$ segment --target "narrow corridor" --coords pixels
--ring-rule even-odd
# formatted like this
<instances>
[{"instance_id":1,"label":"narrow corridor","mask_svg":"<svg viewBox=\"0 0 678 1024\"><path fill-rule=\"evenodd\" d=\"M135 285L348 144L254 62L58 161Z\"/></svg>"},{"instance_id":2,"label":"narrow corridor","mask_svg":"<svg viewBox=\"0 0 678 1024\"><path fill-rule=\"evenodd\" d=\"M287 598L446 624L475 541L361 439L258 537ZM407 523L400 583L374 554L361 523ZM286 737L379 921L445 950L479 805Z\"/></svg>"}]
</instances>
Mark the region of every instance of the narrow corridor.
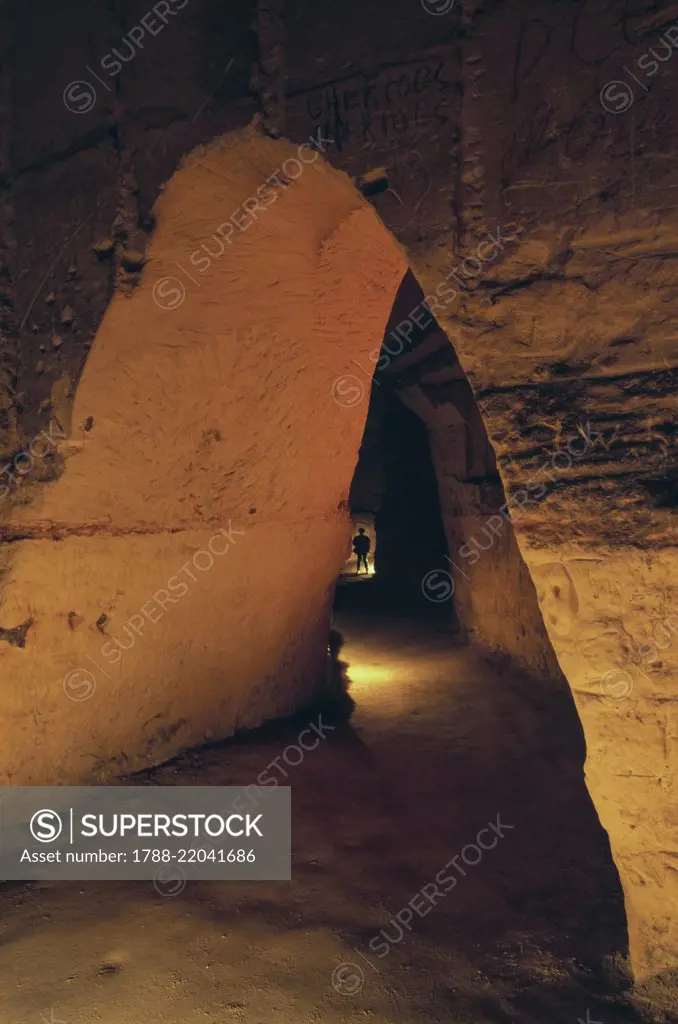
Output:
<instances>
[{"instance_id":1,"label":"narrow corridor","mask_svg":"<svg viewBox=\"0 0 678 1024\"><path fill-rule=\"evenodd\" d=\"M0 1019L6 1024L45 1020L70 1024L200 1024L229 1021L251 1024L362 1021L396 1024L413 1021L540 1024L590 1018L607 1022L636 1020L624 1002L615 957L624 947L624 921L619 882L582 778L583 743L567 691L547 702L530 680L504 675L471 648L455 647L448 631L423 622L408 625L349 607L357 600L349 595L334 618L346 641L344 651L356 709L349 725L314 711L182 758L135 780L142 784L248 785L270 764L270 775L293 787L293 882L166 883L166 894L149 883L59 883L10 886L2 894ZM294 768L281 755L310 721L318 722L325 739ZM435 876L455 876L446 866L456 855L456 884L436 890ZM478 841L480 831L498 821L503 838L491 843L492 830ZM364 601L370 585L347 590Z\"/></svg>"}]
</instances>

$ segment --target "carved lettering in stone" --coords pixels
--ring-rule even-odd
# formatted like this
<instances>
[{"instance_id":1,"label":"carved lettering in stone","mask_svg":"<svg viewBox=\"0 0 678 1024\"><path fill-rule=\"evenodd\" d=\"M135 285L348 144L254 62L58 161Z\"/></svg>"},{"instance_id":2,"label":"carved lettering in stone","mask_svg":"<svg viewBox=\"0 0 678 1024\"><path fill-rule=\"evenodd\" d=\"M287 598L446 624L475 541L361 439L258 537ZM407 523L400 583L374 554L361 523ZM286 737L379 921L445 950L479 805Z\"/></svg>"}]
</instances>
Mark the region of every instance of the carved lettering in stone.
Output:
<instances>
[{"instance_id":1,"label":"carved lettering in stone","mask_svg":"<svg viewBox=\"0 0 678 1024\"><path fill-rule=\"evenodd\" d=\"M443 57L419 62L375 75L362 75L298 93L289 97L290 109L296 120L323 132L336 140L336 149L340 152L370 148L384 149L397 144L404 137L411 141L434 134L447 125L451 125L454 99L454 78L450 63Z\"/></svg>"}]
</instances>

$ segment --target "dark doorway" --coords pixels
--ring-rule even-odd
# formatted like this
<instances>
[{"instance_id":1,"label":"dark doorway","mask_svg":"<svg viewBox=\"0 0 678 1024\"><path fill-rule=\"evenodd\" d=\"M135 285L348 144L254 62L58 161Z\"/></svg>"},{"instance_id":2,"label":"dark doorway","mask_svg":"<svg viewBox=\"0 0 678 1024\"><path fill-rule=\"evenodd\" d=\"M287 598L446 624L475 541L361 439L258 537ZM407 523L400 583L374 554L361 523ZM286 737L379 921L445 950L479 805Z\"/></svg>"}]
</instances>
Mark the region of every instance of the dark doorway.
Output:
<instances>
[{"instance_id":1,"label":"dark doorway","mask_svg":"<svg viewBox=\"0 0 678 1024\"><path fill-rule=\"evenodd\" d=\"M373 558L374 575L357 577L353 573L341 578L343 583L361 582L368 585L368 590L351 588L350 596L338 587L338 603L365 604L393 615L435 620L456 630L458 624L450 583L448 553L435 473L426 424L399 399L392 381L385 379L373 383L368 417L349 499L355 530L366 520L372 519Z\"/></svg>"}]
</instances>

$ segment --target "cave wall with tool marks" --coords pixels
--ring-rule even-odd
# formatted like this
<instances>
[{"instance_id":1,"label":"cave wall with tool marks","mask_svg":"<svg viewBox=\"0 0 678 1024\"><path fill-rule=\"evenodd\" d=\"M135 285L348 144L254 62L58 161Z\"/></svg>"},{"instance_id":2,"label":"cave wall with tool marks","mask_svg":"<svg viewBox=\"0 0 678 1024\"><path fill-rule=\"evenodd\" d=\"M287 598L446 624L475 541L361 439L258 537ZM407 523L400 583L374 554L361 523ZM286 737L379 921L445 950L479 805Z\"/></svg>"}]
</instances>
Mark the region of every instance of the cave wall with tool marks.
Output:
<instances>
[{"instance_id":1,"label":"cave wall with tool marks","mask_svg":"<svg viewBox=\"0 0 678 1024\"><path fill-rule=\"evenodd\" d=\"M553 651L572 688L587 736L587 781L615 853L625 890L636 974L676 967L678 927L667 910L675 896L676 631L675 475L676 307L675 118L677 11L669 6L557 2L456 4L442 16L410 6L280 2L225 6L211 0L145 5L135 0L96 9L80 1L41 3L10 3L0 12L0 333L0 442L4 456L1 636L5 713L19 746L7 755L5 777L20 778L18 748L46 726L62 673L77 669L71 645L81 629L99 645L120 599L124 621L156 578L132 586L119 567L151 558L174 573L176 529L199 528L215 497L198 468L223 442L225 426L205 419L206 399L165 403L167 360L176 355L163 327L148 317L153 244L170 264L200 245L187 209L178 234L161 234L178 163L196 147L250 123L298 144L321 129L329 163L359 181L385 182L369 200L406 254L388 256L383 308L372 294L348 333L380 332L408 261L455 351L484 418L525 566L524 586L535 588ZM67 701L62 734L85 729L93 756L111 771L117 739L142 726L147 735L135 748L156 759L201 734L203 723L187 724L135 696L139 707L113 740L119 718L96 724L90 701ZM306 675L324 627L312 608L330 600L321 582L293 616L300 643L281 660ZM265 288L214 265L224 276L218 334L246 301L259 303ZM181 611L182 627L165 626L176 666L184 664L228 623L211 619L197 641ZM37 775L87 774L90 755L56 742L35 763ZM149 440L163 413L163 444L200 446L174 478L153 461ZM513 536L497 522L499 493L482 497L473 515L498 539L472 566L479 573ZM244 319L221 355L231 363L265 342ZM157 389L158 407L147 404L135 386L134 361L155 345L158 359L144 367ZM247 532L232 545L231 566L252 543L246 562L277 557L278 542L255 544ZM451 559L465 573L476 549L472 533L448 538ZM329 525L321 550L343 558L344 532ZM331 373L346 373L351 347L341 330ZM358 449L361 413L350 419L345 471ZM190 378L197 392L214 386L207 365L196 360L204 376ZM229 708L218 728L258 717ZM152 687L174 689L160 664ZM278 152L265 158L260 173L279 167ZM215 228L204 210L199 226L208 239ZM138 493L153 501L132 509L139 466ZM287 705L287 697L263 703L270 712ZM112 448L109 422L123 425ZM233 576L245 590L245 563ZM96 580L108 572L107 599ZM114 75L115 49L126 58ZM252 680L263 666L243 666ZM278 387L297 387L285 374ZM258 467L256 444L247 456Z\"/></svg>"}]
</instances>

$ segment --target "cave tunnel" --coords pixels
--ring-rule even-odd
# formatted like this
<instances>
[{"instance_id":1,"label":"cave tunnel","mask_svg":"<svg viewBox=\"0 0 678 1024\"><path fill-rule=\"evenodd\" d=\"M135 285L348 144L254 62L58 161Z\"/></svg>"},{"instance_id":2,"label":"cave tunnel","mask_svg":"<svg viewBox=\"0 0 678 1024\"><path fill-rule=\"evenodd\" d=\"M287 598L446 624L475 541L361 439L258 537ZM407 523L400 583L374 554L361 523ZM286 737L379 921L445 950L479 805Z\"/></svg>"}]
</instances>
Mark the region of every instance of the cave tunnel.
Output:
<instances>
[{"instance_id":1,"label":"cave tunnel","mask_svg":"<svg viewBox=\"0 0 678 1024\"><path fill-rule=\"evenodd\" d=\"M377 361L374 376L369 378L371 387L367 419L348 498L354 533L362 527L370 538L369 566L371 571L369 592L346 591L347 600L374 600L383 607L389 605L394 614L416 613L433 615L442 620L456 621L453 599L454 581L450 572L449 558L436 475L426 423L411 407L412 388L403 392L394 373L405 343L392 329L399 323L407 324L407 314L418 307L425 297L409 270L400 285ZM339 582L352 583L356 574L356 552L352 550ZM449 342L431 318L444 346L443 353L451 353ZM466 449L468 440L460 434L455 443ZM428 335L420 329L421 341Z\"/></svg>"},{"instance_id":2,"label":"cave tunnel","mask_svg":"<svg viewBox=\"0 0 678 1024\"><path fill-rule=\"evenodd\" d=\"M0 16L0 337L0 723L0 1024L132 1024L421 1022L678 1024L675 567L676 419L674 104L678 31L658 5L528 3L314 3L200 0L98 5L11 0ZM358 573L354 537L368 536L367 571Z\"/></svg>"}]
</instances>

